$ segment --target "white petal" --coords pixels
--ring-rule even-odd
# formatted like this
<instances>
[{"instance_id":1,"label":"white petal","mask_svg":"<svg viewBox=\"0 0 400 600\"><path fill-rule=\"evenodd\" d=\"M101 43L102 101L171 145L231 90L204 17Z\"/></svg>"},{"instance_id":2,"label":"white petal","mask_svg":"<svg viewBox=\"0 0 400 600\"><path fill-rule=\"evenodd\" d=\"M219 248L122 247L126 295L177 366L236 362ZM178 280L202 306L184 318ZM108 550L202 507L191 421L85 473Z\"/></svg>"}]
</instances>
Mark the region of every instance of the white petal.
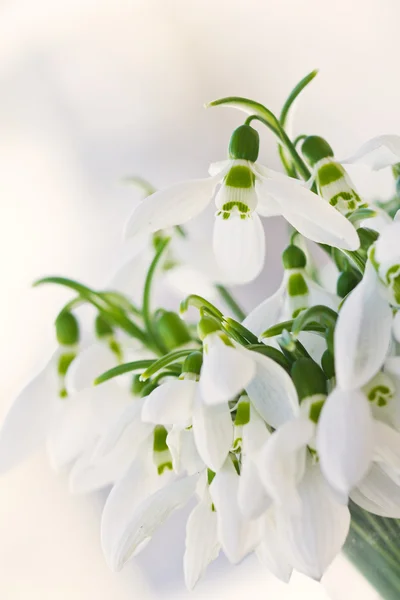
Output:
<instances>
[{"instance_id":1,"label":"white petal","mask_svg":"<svg viewBox=\"0 0 400 600\"><path fill-rule=\"evenodd\" d=\"M293 383L290 377L285 370L271 359L256 352L251 353L257 364L256 375L246 387L246 390L252 402L259 413L266 422L273 427L276 428L286 421L294 418L298 413L299 407L297 393Z\"/></svg>"},{"instance_id":2,"label":"white petal","mask_svg":"<svg viewBox=\"0 0 400 600\"><path fill-rule=\"evenodd\" d=\"M375 258L377 262L391 266L397 263L400 259L400 249L399 245L400 227L400 221L394 221L385 228L375 244Z\"/></svg>"},{"instance_id":3,"label":"white petal","mask_svg":"<svg viewBox=\"0 0 400 600\"><path fill-rule=\"evenodd\" d=\"M351 493L351 499L362 508L372 513L382 516L396 519L400 518L400 486L394 481L390 477L385 471L379 463L373 463L368 473L357 487Z\"/></svg>"},{"instance_id":4,"label":"white petal","mask_svg":"<svg viewBox=\"0 0 400 600\"><path fill-rule=\"evenodd\" d=\"M229 159L225 159L227 160L218 161L210 164L208 172L211 177L220 174L222 175L231 165L233 160Z\"/></svg>"},{"instance_id":5,"label":"white petal","mask_svg":"<svg viewBox=\"0 0 400 600\"><path fill-rule=\"evenodd\" d=\"M395 315L393 321L393 335L396 340L396 341L400 343L400 311L398 311Z\"/></svg>"},{"instance_id":6,"label":"white petal","mask_svg":"<svg viewBox=\"0 0 400 600\"><path fill-rule=\"evenodd\" d=\"M376 443L374 451L374 461L380 463L381 463L394 471L399 473L399 483L400 481L400 433L391 427L384 423L379 421L374 421L375 429L375 437Z\"/></svg>"},{"instance_id":7,"label":"white petal","mask_svg":"<svg viewBox=\"0 0 400 600\"><path fill-rule=\"evenodd\" d=\"M391 337L392 312L387 302L380 294L373 267L368 263L364 278L356 287L346 299L340 311L335 330L335 362L337 382L340 387L346 389L354 389L362 386L377 373L384 361L388 350Z\"/></svg>"},{"instance_id":8,"label":"white petal","mask_svg":"<svg viewBox=\"0 0 400 600\"><path fill-rule=\"evenodd\" d=\"M193 418L193 431L198 452L207 466L214 471L218 471L224 463L233 442L233 426L228 404L226 403L214 406L209 406L204 403L199 395L195 399Z\"/></svg>"},{"instance_id":9,"label":"white petal","mask_svg":"<svg viewBox=\"0 0 400 600\"><path fill-rule=\"evenodd\" d=\"M123 410L128 403L132 401L132 396L117 385L113 380L99 386L85 389L69 398L62 416L54 426L47 440L47 447L53 467L58 470L75 459L89 447L97 441L99 437L105 433L111 423Z\"/></svg>"},{"instance_id":10,"label":"white petal","mask_svg":"<svg viewBox=\"0 0 400 600\"><path fill-rule=\"evenodd\" d=\"M101 374L117 365L117 359L115 354L108 348L106 344L100 342L96 342L78 354L77 358L73 361L67 372L65 384L69 394L73 394L93 385L95 378Z\"/></svg>"},{"instance_id":11,"label":"white petal","mask_svg":"<svg viewBox=\"0 0 400 600\"><path fill-rule=\"evenodd\" d=\"M218 537L223 550L229 561L235 564L241 560L258 545L261 536L260 525L258 521L248 521L242 515L237 502L239 477L230 459L228 459L220 471L215 476L209 488L211 497L217 512L218 530Z\"/></svg>"},{"instance_id":12,"label":"white petal","mask_svg":"<svg viewBox=\"0 0 400 600\"><path fill-rule=\"evenodd\" d=\"M232 213L228 219L216 217L214 225L213 246L217 261L220 267L232 283L243 284L253 280L259 275L264 265L265 253L265 234L259 217L255 212L249 217L242 219L237 213Z\"/></svg>"},{"instance_id":13,"label":"white petal","mask_svg":"<svg viewBox=\"0 0 400 600\"><path fill-rule=\"evenodd\" d=\"M168 434L166 440L166 442L171 453L174 471L179 474L184 471L189 475L199 472L205 468L205 464L201 459L198 453L194 438L193 429L186 429L175 425Z\"/></svg>"},{"instance_id":14,"label":"white petal","mask_svg":"<svg viewBox=\"0 0 400 600\"><path fill-rule=\"evenodd\" d=\"M130 558L134 556L152 536L156 530L163 524L173 511L186 504L194 492L198 478L198 474L171 482L164 487L158 490L124 514L124 529L119 528L109 552L104 542L103 536L103 549L110 565L113 570L120 570ZM113 489L106 504L112 499ZM101 525L105 527L104 518ZM107 530L111 524L109 521Z\"/></svg>"},{"instance_id":15,"label":"white petal","mask_svg":"<svg viewBox=\"0 0 400 600\"><path fill-rule=\"evenodd\" d=\"M260 478L257 462L259 461L258 455L251 456L242 456L241 470L238 487L238 506L243 516L247 519L254 519L260 517L269 507L271 503L271 499L267 494Z\"/></svg>"},{"instance_id":16,"label":"white petal","mask_svg":"<svg viewBox=\"0 0 400 600\"><path fill-rule=\"evenodd\" d=\"M283 511L277 512L279 536L285 541L288 559L294 568L312 578L319 580L335 557L340 551L346 539L350 524L350 514L348 508L337 503L329 487L322 476L318 465L313 466L309 465L306 469L306 473L298 488L301 501L301 515L291 517Z\"/></svg>"},{"instance_id":17,"label":"white petal","mask_svg":"<svg viewBox=\"0 0 400 600\"><path fill-rule=\"evenodd\" d=\"M184 556L184 568L185 582L188 589L192 590L205 571L209 563L216 559L220 550L217 533L217 513L211 509L211 501L204 500L198 503L189 516L186 527L186 539L185 544L186 548Z\"/></svg>"},{"instance_id":18,"label":"white petal","mask_svg":"<svg viewBox=\"0 0 400 600\"><path fill-rule=\"evenodd\" d=\"M126 223L124 237L126 238L145 233L150 234L157 231L185 223L195 217L203 211L211 201L214 189L221 178L221 173L213 177L188 181L177 184L167 189L156 192L141 202L134 210Z\"/></svg>"},{"instance_id":19,"label":"white petal","mask_svg":"<svg viewBox=\"0 0 400 600\"><path fill-rule=\"evenodd\" d=\"M60 353L56 352L41 372L31 380L15 399L8 412L2 425L0 436L0 472L3 472L15 466L36 450L45 442L46 437L53 426L59 411L63 410L66 400L58 398L57 361Z\"/></svg>"},{"instance_id":20,"label":"white petal","mask_svg":"<svg viewBox=\"0 0 400 600\"><path fill-rule=\"evenodd\" d=\"M321 471L335 490L345 496L360 482L367 472L371 462L374 445L374 425L369 404L367 398L359 390L347 391L336 389L328 397L322 409L317 428L316 445L320 460Z\"/></svg>"},{"instance_id":21,"label":"white petal","mask_svg":"<svg viewBox=\"0 0 400 600\"><path fill-rule=\"evenodd\" d=\"M315 242L322 243L341 248L355 250L359 247L359 240L358 235L353 225L335 209L313 192L292 182L288 177L287 181L265 180L263 184L265 188L281 206L283 215L301 234Z\"/></svg>"},{"instance_id":22,"label":"white petal","mask_svg":"<svg viewBox=\"0 0 400 600\"><path fill-rule=\"evenodd\" d=\"M245 354L238 348L226 344L221 338L218 333L212 333L207 336L204 341L205 349L203 357L203 363L200 375L199 387L203 398L206 403L212 405L224 403L232 399L239 394L253 377L256 370L256 364L252 357L249 353Z\"/></svg>"},{"instance_id":23,"label":"white petal","mask_svg":"<svg viewBox=\"0 0 400 600\"><path fill-rule=\"evenodd\" d=\"M301 510L301 502L297 487L304 473L307 445L313 437L315 426L310 420L300 418L281 425L271 436L260 453L259 468L260 477L268 494L280 508L291 514L299 514Z\"/></svg>"},{"instance_id":24,"label":"white petal","mask_svg":"<svg viewBox=\"0 0 400 600\"><path fill-rule=\"evenodd\" d=\"M278 531L273 511L269 511L265 517L264 530L261 542L255 550L255 554L263 566L264 566L276 577L285 583L289 582L292 572L292 568L288 561L283 543Z\"/></svg>"},{"instance_id":25,"label":"white petal","mask_svg":"<svg viewBox=\"0 0 400 600\"><path fill-rule=\"evenodd\" d=\"M152 460L151 448L146 440L142 446L138 457L112 489L106 501L102 515L101 526L101 543L108 565L114 570L122 569L124 562L120 554L121 541L129 525L130 520L137 507L168 481L171 477L158 476L156 468Z\"/></svg>"},{"instance_id":26,"label":"white petal","mask_svg":"<svg viewBox=\"0 0 400 600\"><path fill-rule=\"evenodd\" d=\"M265 300L250 312L243 322L243 325L253 333L259 337L265 330L274 325L279 321L280 314L282 310L285 296L286 286L283 282L275 293Z\"/></svg>"},{"instance_id":27,"label":"white petal","mask_svg":"<svg viewBox=\"0 0 400 600\"><path fill-rule=\"evenodd\" d=\"M137 451L142 442L150 435L154 428L152 424L143 423L141 415L146 398L135 398L120 412L114 420L112 420L104 435L99 441L95 449L94 458L106 457L120 447L124 448L131 445Z\"/></svg>"},{"instance_id":28,"label":"white petal","mask_svg":"<svg viewBox=\"0 0 400 600\"><path fill-rule=\"evenodd\" d=\"M142 421L164 425L177 425L186 426L190 425L193 407L194 398L198 385L197 381L173 379L161 384L146 397L143 408L142 415Z\"/></svg>"},{"instance_id":29,"label":"white petal","mask_svg":"<svg viewBox=\"0 0 400 600\"><path fill-rule=\"evenodd\" d=\"M365 143L352 155L350 157L340 161L340 162L345 164L358 163L364 164L369 166L374 170L379 170L383 168L400 162L400 136L388 134L390 135L381 135L371 139Z\"/></svg>"},{"instance_id":30,"label":"white petal","mask_svg":"<svg viewBox=\"0 0 400 600\"><path fill-rule=\"evenodd\" d=\"M250 418L248 423L243 426L242 433L243 446L242 453L246 455L251 455L258 452L269 438L271 434L267 428L265 422L251 403L250 404Z\"/></svg>"}]
</instances>

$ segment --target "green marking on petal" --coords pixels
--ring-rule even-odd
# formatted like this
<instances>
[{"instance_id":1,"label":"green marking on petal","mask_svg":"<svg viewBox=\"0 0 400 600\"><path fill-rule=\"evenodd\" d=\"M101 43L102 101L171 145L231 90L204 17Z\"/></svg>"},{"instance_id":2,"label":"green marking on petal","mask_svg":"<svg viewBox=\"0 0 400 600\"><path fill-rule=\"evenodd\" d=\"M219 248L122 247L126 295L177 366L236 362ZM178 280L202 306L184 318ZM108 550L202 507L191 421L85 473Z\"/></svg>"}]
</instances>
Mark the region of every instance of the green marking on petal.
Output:
<instances>
[{"instance_id":1,"label":"green marking on petal","mask_svg":"<svg viewBox=\"0 0 400 600\"><path fill-rule=\"evenodd\" d=\"M154 452L163 452L169 449L167 445L166 440L168 433L165 427L161 426L162 425L157 425L154 429L153 448Z\"/></svg>"},{"instance_id":2,"label":"green marking on petal","mask_svg":"<svg viewBox=\"0 0 400 600\"><path fill-rule=\"evenodd\" d=\"M251 210L250 209L245 203L236 201L231 201L226 203L222 206L222 210L225 211L232 211L236 206L240 213L247 213Z\"/></svg>"},{"instance_id":3,"label":"green marking on petal","mask_svg":"<svg viewBox=\"0 0 400 600\"><path fill-rule=\"evenodd\" d=\"M255 177L251 170L247 166L241 165L234 165L229 171L225 178L224 185L229 187L240 188L250 188L254 186L255 181Z\"/></svg>"},{"instance_id":4,"label":"green marking on petal","mask_svg":"<svg viewBox=\"0 0 400 600\"><path fill-rule=\"evenodd\" d=\"M207 476L208 484L209 486L212 482L214 478L216 473L212 471L212 470L208 468L207 471Z\"/></svg>"},{"instance_id":5,"label":"green marking on petal","mask_svg":"<svg viewBox=\"0 0 400 600\"><path fill-rule=\"evenodd\" d=\"M59 397L63 399L67 398L68 397L68 393L66 389L67 388L62 388L59 392Z\"/></svg>"},{"instance_id":6,"label":"green marking on petal","mask_svg":"<svg viewBox=\"0 0 400 600\"><path fill-rule=\"evenodd\" d=\"M288 294L291 296L304 296L308 294L309 290L306 282L303 275L300 273L295 273L290 275L288 281L287 286Z\"/></svg>"},{"instance_id":7,"label":"green marking on petal","mask_svg":"<svg viewBox=\"0 0 400 600\"><path fill-rule=\"evenodd\" d=\"M250 420L250 402L247 400L241 400L238 405L235 420L234 422L235 426L242 426L247 424Z\"/></svg>"},{"instance_id":8,"label":"green marking on petal","mask_svg":"<svg viewBox=\"0 0 400 600\"><path fill-rule=\"evenodd\" d=\"M400 265L394 265L389 268L386 274L386 280L393 294L396 304L400 305Z\"/></svg>"},{"instance_id":9,"label":"green marking on petal","mask_svg":"<svg viewBox=\"0 0 400 600\"><path fill-rule=\"evenodd\" d=\"M309 416L310 420L317 424L319 419L320 414L322 410L323 406L325 402L325 398L312 403L310 406L309 412Z\"/></svg>"},{"instance_id":10,"label":"green marking on petal","mask_svg":"<svg viewBox=\"0 0 400 600\"><path fill-rule=\"evenodd\" d=\"M318 183L321 187L328 185L344 177L345 173L344 168L338 163L334 162L330 162L323 165L319 168L317 173Z\"/></svg>"},{"instance_id":11,"label":"green marking on petal","mask_svg":"<svg viewBox=\"0 0 400 600\"><path fill-rule=\"evenodd\" d=\"M158 475L162 475L165 470L173 470L173 467L172 462L169 461L158 465L157 469Z\"/></svg>"},{"instance_id":12,"label":"green marking on petal","mask_svg":"<svg viewBox=\"0 0 400 600\"><path fill-rule=\"evenodd\" d=\"M60 376L65 376L67 372L69 367L73 361L76 357L76 353L66 353L61 355L58 360L57 371Z\"/></svg>"}]
</instances>

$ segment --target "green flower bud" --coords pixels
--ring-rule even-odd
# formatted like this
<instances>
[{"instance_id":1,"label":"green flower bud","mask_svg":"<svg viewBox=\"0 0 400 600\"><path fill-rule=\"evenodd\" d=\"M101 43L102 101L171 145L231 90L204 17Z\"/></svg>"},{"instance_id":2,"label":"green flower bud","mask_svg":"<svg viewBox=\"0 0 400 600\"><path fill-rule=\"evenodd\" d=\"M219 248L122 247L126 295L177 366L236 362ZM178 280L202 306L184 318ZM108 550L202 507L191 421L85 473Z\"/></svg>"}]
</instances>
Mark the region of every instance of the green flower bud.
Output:
<instances>
[{"instance_id":1,"label":"green flower bud","mask_svg":"<svg viewBox=\"0 0 400 600\"><path fill-rule=\"evenodd\" d=\"M290 245L282 252L282 259L283 265L285 269L305 268L307 262L305 253L296 245Z\"/></svg>"},{"instance_id":2,"label":"green flower bud","mask_svg":"<svg viewBox=\"0 0 400 600\"><path fill-rule=\"evenodd\" d=\"M204 316L200 320L197 327L200 340L202 341L210 334L217 331L220 331L221 329L217 321L213 318Z\"/></svg>"},{"instance_id":3,"label":"green flower bud","mask_svg":"<svg viewBox=\"0 0 400 600\"><path fill-rule=\"evenodd\" d=\"M303 358L299 358L293 365L291 371L291 376L301 402L305 399L318 394L327 395L327 381L326 376L319 365L310 358Z\"/></svg>"},{"instance_id":4,"label":"green flower bud","mask_svg":"<svg viewBox=\"0 0 400 600\"><path fill-rule=\"evenodd\" d=\"M334 155L333 151L328 142L321 137L317 136L308 136L304 141L302 145L301 151L311 166L313 166L318 162L323 159L329 157L333 157Z\"/></svg>"},{"instance_id":5,"label":"green flower bud","mask_svg":"<svg viewBox=\"0 0 400 600\"><path fill-rule=\"evenodd\" d=\"M163 311L156 320L156 329L163 343L169 352L170 351L178 347L188 343L192 340L187 326L177 313L169 311Z\"/></svg>"},{"instance_id":6,"label":"green flower bud","mask_svg":"<svg viewBox=\"0 0 400 600\"><path fill-rule=\"evenodd\" d=\"M334 355L327 349L323 354L321 358L321 365L324 372L327 378L329 379L334 378L335 374Z\"/></svg>"},{"instance_id":7,"label":"green flower bud","mask_svg":"<svg viewBox=\"0 0 400 600\"><path fill-rule=\"evenodd\" d=\"M110 336L113 334L113 330L111 326L105 318L100 314L98 314L95 320L95 332L97 337L101 339L101 338L105 337Z\"/></svg>"},{"instance_id":8,"label":"green flower bud","mask_svg":"<svg viewBox=\"0 0 400 600\"><path fill-rule=\"evenodd\" d=\"M202 367L203 357L201 352L194 352L188 355L183 364L182 373L189 373L199 375Z\"/></svg>"},{"instance_id":9,"label":"green flower bud","mask_svg":"<svg viewBox=\"0 0 400 600\"><path fill-rule=\"evenodd\" d=\"M337 294L339 297L343 298L354 289L361 279L356 272L352 271L344 271L339 275L336 286Z\"/></svg>"},{"instance_id":10,"label":"green flower bud","mask_svg":"<svg viewBox=\"0 0 400 600\"><path fill-rule=\"evenodd\" d=\"M55 322L57 341L58 339L59 344L68 346L77 344L79 340L79 327L78 322L75 316L70 312L66 311L62 311L58 316Z\"/></svg>"},{"instance_id":11,"label":"green flower bud","mask_svg":"<svg viewBox=\"0 0 400 600\"><path fill-rule=\"evenodd\" d=\"M259 152L259 134L255 129L248 125L243 125L234 130L231 137L229 147L229 158L247 160L253 162L257 160Z\"/></svg>"}]
</instances>

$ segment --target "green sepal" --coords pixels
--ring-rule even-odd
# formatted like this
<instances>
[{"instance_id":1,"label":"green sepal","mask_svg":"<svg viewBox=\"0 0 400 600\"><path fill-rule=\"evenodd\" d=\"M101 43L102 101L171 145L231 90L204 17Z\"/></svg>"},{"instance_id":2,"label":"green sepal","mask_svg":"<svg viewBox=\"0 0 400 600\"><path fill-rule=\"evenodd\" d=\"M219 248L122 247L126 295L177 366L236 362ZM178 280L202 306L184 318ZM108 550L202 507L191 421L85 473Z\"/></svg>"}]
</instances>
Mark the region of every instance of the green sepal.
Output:
<instances>
[{"instance_id":1,"label":"green sepal","mask_svg":"<svg viewBox=\"0 0 400 600\"><path fill-rule=\"evenodd\" d=\"M306 398L319 394L327 395L327 378L320 366L310 358L299 358L293 365L291 371L291 376L297 392L300 402Z\"/></svg>"},{"instance_id":2,"label":"green sepal","mask_svg":"<svg viewBox=\"0 0 400 600\"><path fill-rule=\"evenodd\" d=\"M353 290L358 284L361 280L359 273L353 270L348 270L350 271L345 271L340 274L337 280L336 288L337 294L339 297L343 298Z\"/></svg>"},{"instance_id":3,"label":"green sepal","mask_svg":"<svg viewBox=\"0 0 400 600\"><path fill-rule=\"evenodd\" d=\"M193 353L193 349L184 349L171 352L157 360L150 361L150 363L147 367L145 371L140 376L142 381L145 381L155 374L159 371L183 358L185 358L192 353Z\"/></svg>"},{"instance_id":4,"label":"green sepal","mask_svg":"<svg viewBox=\"0 0 400 600\"><path fill-rule=\"evenodd\" d=\"M67 311L62 311L57 317L55 322L56 334L59 344L67 346L71 346L77 344L79 340L79 326L78 322L76 318L71 312Z\"/></svg>"},{"instance_id":5,"label":"green sepal","mask_svg":"<svg viewBox=\"0 0 400 600\"><path fill-rule=\"evenodd\" d=\"M259 152L259 134L255 129L248 125L240 125L232 134L229 146L229 158L247 160L253 162L257 160Z\"/></svg>"},{"instance_id":6,"label":"green sepal","mask_svg":"<svg viewBox=\"0 0 400 600\"><path fill-rule=\"evenodd\" d=\"M101 339L101 338L105 337L110 336L113 334L113 329L107 320L106 320L102 314L98 314L95 320L95 332L97 337Z\"/></svg>"},{"instance_id":7,"label":"green sepal","mask_svg":"<svg viewBox=\"0 0 400 600\"><path fill-rule=\"evenodd\" d=\"M291 244L283 251L282 255L282 259L283 265L285 269L304 268L306 267L307 261L305 253L297 245Z\"/></svg>"},{"instance_id":8,"label":"green sepal","mask_svg":"<svg viewBox=\"0 0 400 600\"><path fill-rule=\"evenodd\" d=\"M318 323L322 326L327 327L335 326L338 315L333 309L323 305L316 305L305 310L298 315L294 321L292 331L297 336L309 323Z\"/></svg>"},{"instance_id":9,"label":"green sepal","mask_svg":"<svg viewBox=\"0 0 400 600\"><path fill-rule=\"evenodd\" d=\"M313 166L322 159L335 156L331 147L325 139L319 136L309 136L303 141L301 149L302 153L305 157L311 166Z\"/></svg>"},{"instance_id":10,"label":"green sepal","mask_svg":"<svg viewBox=\"0 0 400 600\"><path fill-rule=\"evenodd\" d=\"M203 361L203 356L201 352L196 351L188 355L183 364L182 369L182 373L192 373L198 375L200 374L201 369Z\"/></svg>"},{"instance_id":11,"label":"green sepal","mask_svg":"<svg viewBox=\"0 0 400 600\"><path fill-rule=\"evenodd\" d=\"M328 348L323 354L321 358L321 366L325 374L328 379L332 379L335 375L335 371L334 356Z\"/></svg>"},{"instance_id":12,"label":"green sepal","mask_svg":"<svg viewBox=\"0 0 400 600\"><path fill-rule=\"evenodd\" d=\"M187 344L191 341L191 335L185 322L181 319L177 313L170 311L162 311L155 320L155 328L166 349L169 351L173 350L178 347Z\"/></svg>"}]
</instances>

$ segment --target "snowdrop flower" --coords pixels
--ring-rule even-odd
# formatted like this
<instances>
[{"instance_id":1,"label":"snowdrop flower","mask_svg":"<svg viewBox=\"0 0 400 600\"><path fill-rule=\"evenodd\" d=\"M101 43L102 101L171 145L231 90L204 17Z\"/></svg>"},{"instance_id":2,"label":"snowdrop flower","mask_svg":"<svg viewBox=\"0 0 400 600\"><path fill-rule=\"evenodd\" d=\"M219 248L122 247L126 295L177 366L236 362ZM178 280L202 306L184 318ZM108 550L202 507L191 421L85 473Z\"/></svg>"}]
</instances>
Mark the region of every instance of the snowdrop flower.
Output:
<instances>
[{"instance_id":1,"label":"snowdrop flower","mask_svg":"<svg viewBox=\"0 0 400 600\"><path fill-rule=\"evenodd\" d=\"M353 155L340 161L345 164L364 164L375 170L379 170L388 166L394 165L400 161L400 136L391 134L386 135L381 135L373 138L364 143Z\"/></svg>"},{"instance_id":2,"label":"snowdrop flower","mask_svg":"<svg viewBox=\"0 0 400 600\"><path fill-rule=\"evenodd\" d=\"M38 448L44 442L57 421L63 413L67 404L68 393L65 382L66 376L78 353L79 327L76 319L70 312L62 311L56 321L56 333L59 345L45 366L23 389L15 399L6 417L0 432L0 470L5 471L18 464Z\"/></svg>"},{"instance_id":3,"label":"snowdrop flower","mask_svg":"<svg viewBox=\"0 0 400 600\"><path fill-rule=\"evenodd\" d=\"M185 223L200 214L210 203L217 185L222 184L215 197L217 210L214 231L214 251L219 264L231 282L243 283L253 280L260 272L264 263L265 239L259 216L283 215L300 233L314 241L352 250L358 249L359 241L355 228L347 220L331 207L321 202L317 196L294 180L265 168L257 163L259 144L258 132L248 125L242 125L233 132L229 148L230 160L211 165L211 177L178 184L166 190L156 192L135 208L127 224L126 235L130 237L152 232Z\"/></svg>"},{"instance_id":4,"label":"snowdrop flower","mask_svg":"<svg viewBox=\"0 0 400 600\"><path fill-rule=\"evenodd\" d=\"M336 311L339 304L339 298L313 281L307 272L307 265L305 253L297 245L289 245L282 254L282 259L285 270L282 282L277 291L250 312L242 324L256 335L261 336L265 331L278 323L293 319L303 310L315 305L322 304ZM314 359L319 360L326 347L325 340L321 337L312 333L300 332L299 339ZM274 338L263 338L264 343L275 345Z\"/></svg>"},{"instance_id":5,"label":"snowdrop flower","mask_svg":"<svg viewBox=\"0 0 400 600\"><path fill-rule=\"evenodd\" d=\"M318 192L330 205L334 207L345 216L350 214L359 208L364 208L369 205L361 200L348 174L340 163L335 160L333 151L329 144L322 138L318 136L307 136L302 145L302 152L313 169L312 181L316 183Z\"/></svg>"}]
</instances>

